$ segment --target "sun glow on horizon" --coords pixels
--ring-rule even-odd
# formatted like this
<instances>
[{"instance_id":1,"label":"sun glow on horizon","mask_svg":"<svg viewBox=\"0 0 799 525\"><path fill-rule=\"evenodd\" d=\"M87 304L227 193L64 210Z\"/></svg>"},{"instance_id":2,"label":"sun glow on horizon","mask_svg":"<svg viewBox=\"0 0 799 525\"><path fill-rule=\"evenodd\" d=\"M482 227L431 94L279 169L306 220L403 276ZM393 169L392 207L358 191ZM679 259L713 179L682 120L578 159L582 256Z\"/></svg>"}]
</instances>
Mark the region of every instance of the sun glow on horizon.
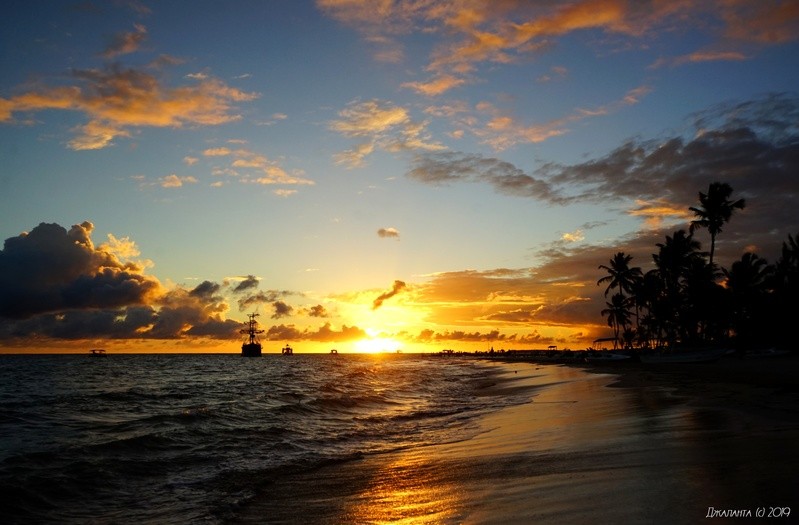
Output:
<instances>
[{"instance_id":1,"label":"sun glow on horizon","mask_svg":"<svg viewBox=\"0 0 799 525\"><path fill-rule=\"evenodd\" d=\"M375 337L371 338L366 338L355 342L354 346L357 353L370 353L395 352L402 349L402 344L394 339L383 337Z\"/></svg>"}]
</instances>

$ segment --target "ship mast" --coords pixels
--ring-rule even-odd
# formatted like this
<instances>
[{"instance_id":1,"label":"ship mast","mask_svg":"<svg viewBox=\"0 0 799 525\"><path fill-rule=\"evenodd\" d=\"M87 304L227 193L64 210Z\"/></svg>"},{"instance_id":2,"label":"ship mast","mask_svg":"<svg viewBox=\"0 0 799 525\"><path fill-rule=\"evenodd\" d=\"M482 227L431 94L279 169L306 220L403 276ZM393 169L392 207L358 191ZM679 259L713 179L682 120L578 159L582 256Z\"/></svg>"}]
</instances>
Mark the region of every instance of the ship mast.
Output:
<instances>
[{"instance_id":1,"label":"ship mast","mask_svg":"<svg viewBox=\"0 0 799 525\"><path fill-rule=\"evenodd\" d=\"M245 330L240 330L240 333L244 334L248 334L249 338L248 344L258 344L256 334L260 334L264 332L264 330L257 330L257 322L254 318L260 315L257 313L252 314L248 314L249 319L248 324L248 328Z\"/></svg>"}]
</instances>

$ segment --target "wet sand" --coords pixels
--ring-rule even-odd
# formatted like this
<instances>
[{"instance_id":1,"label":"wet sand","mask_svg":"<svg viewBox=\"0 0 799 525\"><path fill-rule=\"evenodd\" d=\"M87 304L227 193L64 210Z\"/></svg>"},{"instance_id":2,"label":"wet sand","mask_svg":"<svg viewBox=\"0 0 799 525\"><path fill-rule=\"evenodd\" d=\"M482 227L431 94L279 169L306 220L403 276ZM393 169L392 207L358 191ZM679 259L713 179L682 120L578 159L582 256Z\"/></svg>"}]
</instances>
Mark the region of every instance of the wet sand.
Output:
<instances>
[{"instance_id":1,"label":"wet sand","mask_svg":"<svg viewBox=\"0 0 799 525\"><path fill-rule=\"evenodd\" d=\"M799 516L799 454L799 391L796 380L799 360L792 357L748 361L736 359L701 365L630 365L588 368L527 363L492 363L504 372L500 379L484 386L479 395L500 396L512 392L529 392L531 402L499 410L481 420L479 432L470 440L375 456L326 467L269 484L255 502L242 509L238 523L409 523L519 524L536 523L695 523L708 520L726 522L772 521L776 518L758 520L759 509L788 508ZM717 517L728 510L751 515L737 520Z\"/></svg>"}]
</instances>

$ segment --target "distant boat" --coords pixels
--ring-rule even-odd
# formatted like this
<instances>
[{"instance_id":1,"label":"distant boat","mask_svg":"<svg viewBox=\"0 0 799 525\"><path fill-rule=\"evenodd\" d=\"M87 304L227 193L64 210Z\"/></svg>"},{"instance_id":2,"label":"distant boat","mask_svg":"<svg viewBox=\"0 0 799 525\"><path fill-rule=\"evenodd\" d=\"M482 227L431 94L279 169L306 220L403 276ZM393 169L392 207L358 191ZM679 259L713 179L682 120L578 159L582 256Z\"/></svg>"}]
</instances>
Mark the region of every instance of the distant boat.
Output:
<instances>
[{"instance_id":1,"label":"distant boat","mask_svg":"<svg viewBox=\"0 0 799 525\"><path fill-rule=\"evenodd\" d=\"M248 315L249 319L247 325L247 329L239 331L243 334L248 334L248 339L242 345L242 356L249 357L260 357L262 354L262 347L256 336L264 332L264 330L259 330L257 327L257 321L254 319L260 314L254 313Z\"/></svg>"},{"instance_id":2,"label":"distant boat","mask_svg":"<svg viewBox=\"0 0 799 525\"><path fill-rule=\"evenodd\" d=\"M281 351L283 355L293 355L293 350L292 348L288 343Z\"/></svg>"},{"instance_id":3,"label":"distant boat","mask_svg":"<svg viewBox=\"0 0 799 525\"><path fill-rule=\"evenodd\" d=\"M720 349L690 350L682 351L678 350L674 350L670 352L649 352L645 351L640 354L641 362L648 364L677 363L703 363L714 362L731 352L727 349L721 348Z\"/></svg>"},{"instance_id":4,"label":"distant boat","mask_svg":"<svg viewBox=\"0 0 799 525\"><path fill-rule=\"evenodd\" d=\"M107 354L105 349L91 349L89 353L90 358L91 357L107 357L108 354Z\"/></svg>"},{"instance_id":5,"label":"distant boat","mask_svg":"<svg viewBox=\"0 0 799 525\"><path fill-rule=\"evenodd\" d=\"M337 355L338 353L337 349L331 349L330 352L331 355Z\"/></svg>"}]
</instances>

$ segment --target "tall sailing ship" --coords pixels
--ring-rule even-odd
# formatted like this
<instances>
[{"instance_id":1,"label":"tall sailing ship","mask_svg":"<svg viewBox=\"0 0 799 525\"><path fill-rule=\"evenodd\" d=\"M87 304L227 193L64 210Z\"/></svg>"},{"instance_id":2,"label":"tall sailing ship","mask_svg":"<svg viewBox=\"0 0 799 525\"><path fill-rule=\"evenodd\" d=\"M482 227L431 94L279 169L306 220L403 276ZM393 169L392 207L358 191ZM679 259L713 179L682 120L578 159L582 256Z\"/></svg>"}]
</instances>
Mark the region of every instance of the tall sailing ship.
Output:
<instances>
[{"instance_id":1,"label":"tall sailing ship","mask_svg":"<svg viewBox=\"0 0 799 525\"><path fill-rule=\"evenodd\" d=\"M249 319L247 325L247 329L241 330L240 333L248 335L248 340L242 344L242 356L249 357L260 357L262 354L262 346L256 335L265 332L257 328L258 324L255 318L260 314L254 313L248 315Z\"/></svg>"}]
</instances>

